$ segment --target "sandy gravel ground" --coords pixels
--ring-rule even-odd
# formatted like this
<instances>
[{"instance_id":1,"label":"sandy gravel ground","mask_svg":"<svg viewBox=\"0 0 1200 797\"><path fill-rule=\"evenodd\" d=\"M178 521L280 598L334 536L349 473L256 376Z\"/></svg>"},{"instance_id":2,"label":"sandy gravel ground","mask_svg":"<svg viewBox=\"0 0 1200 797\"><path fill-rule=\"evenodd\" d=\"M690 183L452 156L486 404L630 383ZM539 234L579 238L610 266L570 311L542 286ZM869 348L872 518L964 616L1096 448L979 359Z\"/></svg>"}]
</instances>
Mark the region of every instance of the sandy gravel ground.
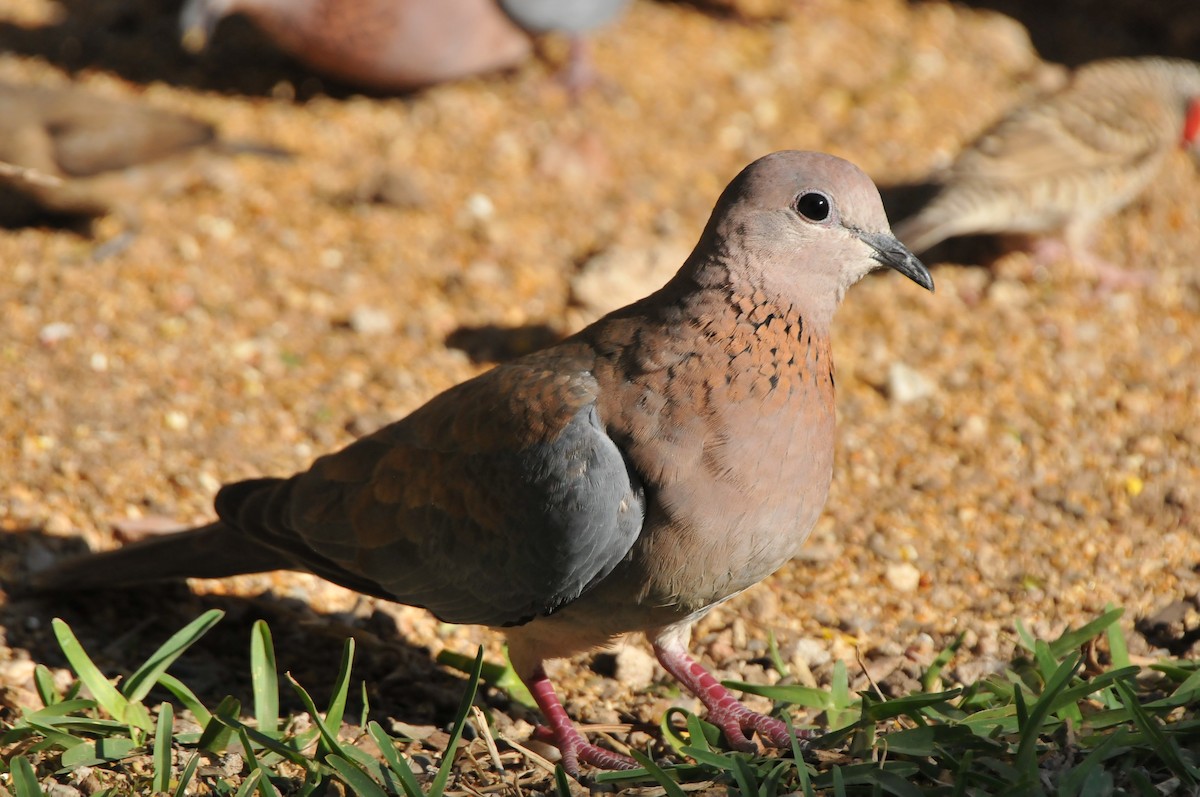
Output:
<instances>
[{"instance_id":1,"label":"sandy gravel ground","mask_svg":"<svg viewBox=\"0 0 1200 797\"><path fill-rule=\"evenodd\" d=\"M1063 38L1086 2L1057 4L1061 16L1031 17L1018 1L994 9L896 0L817 0L743 5L781 16L751 20L646 0L593 41L602 83L573 104L554 77L566 47L552 38L523 69L396 98L369 98L327 85L259 46L252 30L234 23L211 55L192 61L172 42L172 9L132 0L62 6L42 0L6 0L0 21L0 80L77 85L213 120L226 138L268 142L296 153L290 160L205 153L177 164L153 188L131 187L126 212L98 220L91 236L49 227L0 230L0 569L6 582L82 543L98 548L156 527L204 521L221 482L292 471L503 358L582 326L607 296L656 288L649 263L677 265L695 240L720 189L749 160L778 148L818 148L853 159L886 187L918 181L1047 74L1040 56L1070 61L1115 54L1200 55L1200 13L1188 5L1118 5L1090 40ZM775 680L763 657L769 631L804 678L826 684L833 657L897 690L961 631L967 640L948 678L972 680L1007 659L1017 620L1049 635L1118 604L1136 653L1152 650L1134 624L1200 591L1200 175L1180 152L1151 192L1100 231L1099 254L1154 276L1144 290L1105 293L1070 264L1044 269L990 241L959 243L930 258L938 291L930 296L893 273L857 285L839 313L835 338L841 433L832 498L803 558L701 622L694 647L723 676ZM49 617L66 616L112 671L119 672L208 605L232 615L179 670L207 698L248 691L246 629L260 615L275 627L280 663L318 691L331 682L344 636L356 634L375 713L414 724L445 723L461 686L429 658L442 649L499 651L498 636L482 629L446 627L419 610L375 604L306 576L277 574L218 584L49 601L9 600L1 607L0 681L11 704L27 697L33 660L62 665L47 632ZM632 641L620 657L560 666L567 707L582 722L649 722L678 698ZM490 697L517 738L533 715ZM96 248L137 226L129 245L98 261Z\"/></svg>"}]
</instances>

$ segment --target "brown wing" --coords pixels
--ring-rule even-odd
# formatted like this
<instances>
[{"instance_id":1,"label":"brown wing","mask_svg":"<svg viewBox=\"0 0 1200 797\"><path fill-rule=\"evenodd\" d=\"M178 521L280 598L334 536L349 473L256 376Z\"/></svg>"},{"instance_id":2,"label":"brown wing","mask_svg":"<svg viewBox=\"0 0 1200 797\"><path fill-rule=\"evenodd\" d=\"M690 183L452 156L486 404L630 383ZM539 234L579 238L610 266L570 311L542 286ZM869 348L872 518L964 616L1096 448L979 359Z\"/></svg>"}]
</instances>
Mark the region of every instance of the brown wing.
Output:
<instances>
[{"instance_id":1,"label":"brown wing","mask_svg":"<svg viewBox=\"0 0 1200 797\"><path fill-rule=\"evenodd\" d=\"M642 529L643 490L598 417L590 350L582 344L565 344L497 368L441 394L403 420L315 462L311 469L286 481L238 493L236 485L217 499L221 518L331 580L407 604L423 606L449 622L512 625L558 609L603 577L623 558Z\"/></svg>"}]
</instances>

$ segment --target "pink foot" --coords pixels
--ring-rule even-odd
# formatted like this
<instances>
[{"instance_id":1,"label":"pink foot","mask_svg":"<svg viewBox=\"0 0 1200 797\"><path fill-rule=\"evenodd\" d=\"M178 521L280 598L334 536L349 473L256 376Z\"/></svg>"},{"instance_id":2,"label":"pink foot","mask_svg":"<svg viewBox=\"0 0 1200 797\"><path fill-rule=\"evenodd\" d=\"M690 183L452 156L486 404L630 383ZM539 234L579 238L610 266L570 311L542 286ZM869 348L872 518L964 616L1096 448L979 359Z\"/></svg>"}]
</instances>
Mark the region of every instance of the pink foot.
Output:
<instances>
[{"instance_id":1,"label":"pink foot","mask_svg":"<svg viewBox=\"0 0 1200 797\"><path fill-rule=\"evenodd\" d=\"M758 749L745 732L754 730L766 743L783 748L791 747L791 737L785 724L780 720L757 713L745 707L724 687L683 649L662 644L655 644L655 652L661 664L690 691L698 697L708 710L708 720L720 728L731 746L739 751L752 752ZM809 734L796 730L797 738L806 739Z\"/></svg>"},{"instance_id":2,"label":"pink foot","mask_svg":"<svg viewBox=\"0 0 1200 797\"><path fill-rule=\"evenodd\" d=\"M579 764L584 763L601 769L616 770L632 769L639 766L634 759L589 743L570 720L555 693L551 683L543 670L539 666L536 675L526 684L547 721L548 726L538 726L534 736L539 740L557 747L561 754L561 763L567 773L578 779L580 774Z\"/></svg>"},{"instance_id":3,"label":"pink foot","mask_svg":"<svg viewBox=\"0 0 1200 797\"><path fill-rule=\"evenodd\" d=\"M1091 265L1097 279L1098 290L1102 295L1115 290L1135 290L1145 288L1154 282L1154 275L1148 271L1122 267L1102 261Z\"/></svg>"},{"instance_id":4,"label":"pink foot","mask_svg":"<svg viewBox=\"0 0 1200 797\"><path fill-rule=\"evenodd\" d=\"M1081 272L1095 277L1100 294L1106 294L1114 290L1128 290L1144 288L1154 282L1154 275L1147 271L1120 266L1097 255L1088 247L1086 239L1073 242L1051 237L1044 237L1034 240L1031 254L1035 263L1042 268L1047 268L1063 260L1071 260Z\"/></svg>"}]
</instances>

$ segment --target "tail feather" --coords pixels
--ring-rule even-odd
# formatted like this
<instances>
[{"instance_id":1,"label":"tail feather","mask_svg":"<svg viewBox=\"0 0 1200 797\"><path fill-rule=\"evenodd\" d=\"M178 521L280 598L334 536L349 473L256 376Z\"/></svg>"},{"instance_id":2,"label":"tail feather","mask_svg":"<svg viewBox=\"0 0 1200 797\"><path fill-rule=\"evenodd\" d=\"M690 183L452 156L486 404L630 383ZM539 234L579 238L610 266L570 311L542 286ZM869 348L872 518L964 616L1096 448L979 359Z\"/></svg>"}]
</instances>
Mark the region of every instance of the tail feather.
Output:
<instances>
[{"instance_id":1,"label":"tail feather","mask_svg":"<svg viewBox=\"0 0 1200 797\"><path fill-rule=\"evenodd\" d=\"M32 575L28 587L34 592L50 592L96 590L136 586L188 578L217 578L282 569L296 569L296 565L281 553L255 542L251 537L224 523L219 521L202 527L155 537L109 551L70 558Z\"/></svg>"},{"instance_id":2,"label":"tail feather","mask_svg":"<svg viewBox=\"0 0 1200 797\"><path fill-rule=\"evenodd\" d=\"M915 254L923 253L944 240L957 234L952 223L944 218L942 214L933 214L927 209L896 224L893 233Z\"/></svg>"}]
</instances>

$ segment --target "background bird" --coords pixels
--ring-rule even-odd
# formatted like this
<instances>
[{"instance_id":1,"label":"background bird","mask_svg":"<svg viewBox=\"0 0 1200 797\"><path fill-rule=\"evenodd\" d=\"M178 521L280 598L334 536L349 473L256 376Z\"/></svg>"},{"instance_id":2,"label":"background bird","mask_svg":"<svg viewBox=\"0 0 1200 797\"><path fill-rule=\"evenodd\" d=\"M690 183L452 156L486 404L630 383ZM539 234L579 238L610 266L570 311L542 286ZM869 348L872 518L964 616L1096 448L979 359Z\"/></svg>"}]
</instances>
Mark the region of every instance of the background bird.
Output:
<instances>
[{"instance_id":1,"label":"background bird","mask_svg":"<svg viewBox=\"0 0 1200 797\"><path fill-rule=\"evenodd\" d=\"M700 699L734 748L753 749L750 731L779 746L790 740L784 723L742 707L686 650L691 626L710 609L772 573L797 552L823 509L832 475L835 411L829 332L835 310L848 288L876 267L891 267L932 291L927 269L892 236L874 183L854 165L829 155L788 151L766 156L744 169L723 192L693 253L665 287L549 348L521 357L447 390L408 416L285 479L260 479L227 485L216 496L217 523L63 564L37 577L41 589L85 589L192 576L216 577L279 568L306 569L359 592L428 609L444 621L505 627L513 663L548 721L538 734L561 749L565 769L577 775L580 763L609 768L630 768L634 761L587 742L565 714L542 663L592 649L625 632L645 632L663 666Z\"/></svg>"},{"instance_id":2,"label":"background bird","mask_svg":"<svg viewBox=\"0 0 1200 797\"><path fill-rule=\"evenodd\" d=\"M187 115L98 95L75 87L53 87L0 83L0 223L15 227L49 217L71 221L87 221L114 211L122 214L130 232L137 228L137 202L147 194L159 192L170 174L179 172L178 156L204 149L233 153L245 152L284 157L286 152L260 143L221 141L213 125Z\"/></svg>"},{"instance_id":3,"label":"background bird","mask_svg":"<svg viewBox=\"0 0 1200 797\"><path fill-rule=\"evenodd\" d=\"M181 13L180 26L189 49L200 49L211 37L223 16L238 13L245 15L280 48L314 70L356 86L385 91L408 90L440 82L513 67L528 57L532 47L528 34L558 31L570 34L573 45L571 64L582 70L583 56L578 43L583 33L614 18L628 0L563 0L549 4L533 0L374 0L188 0Z\"/></svg>"},{"instance_id":4,"label":"background bird","mask_svg":"<svg viewBox=\"0 0 1200 797\"><path fill-rule=\"evenodd\" d=\"M24 194L44 212L65 215L95 216L105 214L112 206L115 199L98 191L88 179L170 157L217 140L214 126L185 115L103 97L75 88L56 88L0 83L0 161L29 171L10 171L8 185Z\"/></svg>"},{"instance_id":5,"label":"background bird","mask_svg":"<svg viewBox=\"0 0 1200 797\"><path fill-rule=\"evenodd\" d=\"M497 0L505 12L525 30L537 34L552 32L564 33L568 36L569 46L568 60L563 77L566 87L575 94L595 81L595 70L591 63L586 34L615 20L629 4L629 0Z\"/></svg>"},{"instance_id":6,"label":"background bird","mask_svg":"<svg viewBox=\"0 0 1200 797\"><path fill-rule=\"evenodd\" d=\"M229 14L244 14L282 50L316 71L356 86L383 91L407 90L462 77L512 67L524 60L532 49L528 37L496 5L495 0L188 0L181 11L180 26L188 49L201 50L211 38L219 21Z\"/></svg>"},{"instance_id":7,"label":"background bird","mask_svg":"<svg viewBox=\"0 0 1200 797\"><path fill-rule=\"evenodd\" d=\"M1173 150L1182 145L1195 150L1200 129L1200 64L1184 60L1144 58L1097 61L1079 68L1064 87L1016 107L966 148L939 179L940 189L920 212L896 226L897 235L914 251L921 252L952 236L983 233L1019 233L1040 237L1044 256L1066 254L1110 284L1128 281L1131 274L1096 257L1089 247L1096 223L1126 206L1150 185Z\"/></svg>"}]
</instances>

